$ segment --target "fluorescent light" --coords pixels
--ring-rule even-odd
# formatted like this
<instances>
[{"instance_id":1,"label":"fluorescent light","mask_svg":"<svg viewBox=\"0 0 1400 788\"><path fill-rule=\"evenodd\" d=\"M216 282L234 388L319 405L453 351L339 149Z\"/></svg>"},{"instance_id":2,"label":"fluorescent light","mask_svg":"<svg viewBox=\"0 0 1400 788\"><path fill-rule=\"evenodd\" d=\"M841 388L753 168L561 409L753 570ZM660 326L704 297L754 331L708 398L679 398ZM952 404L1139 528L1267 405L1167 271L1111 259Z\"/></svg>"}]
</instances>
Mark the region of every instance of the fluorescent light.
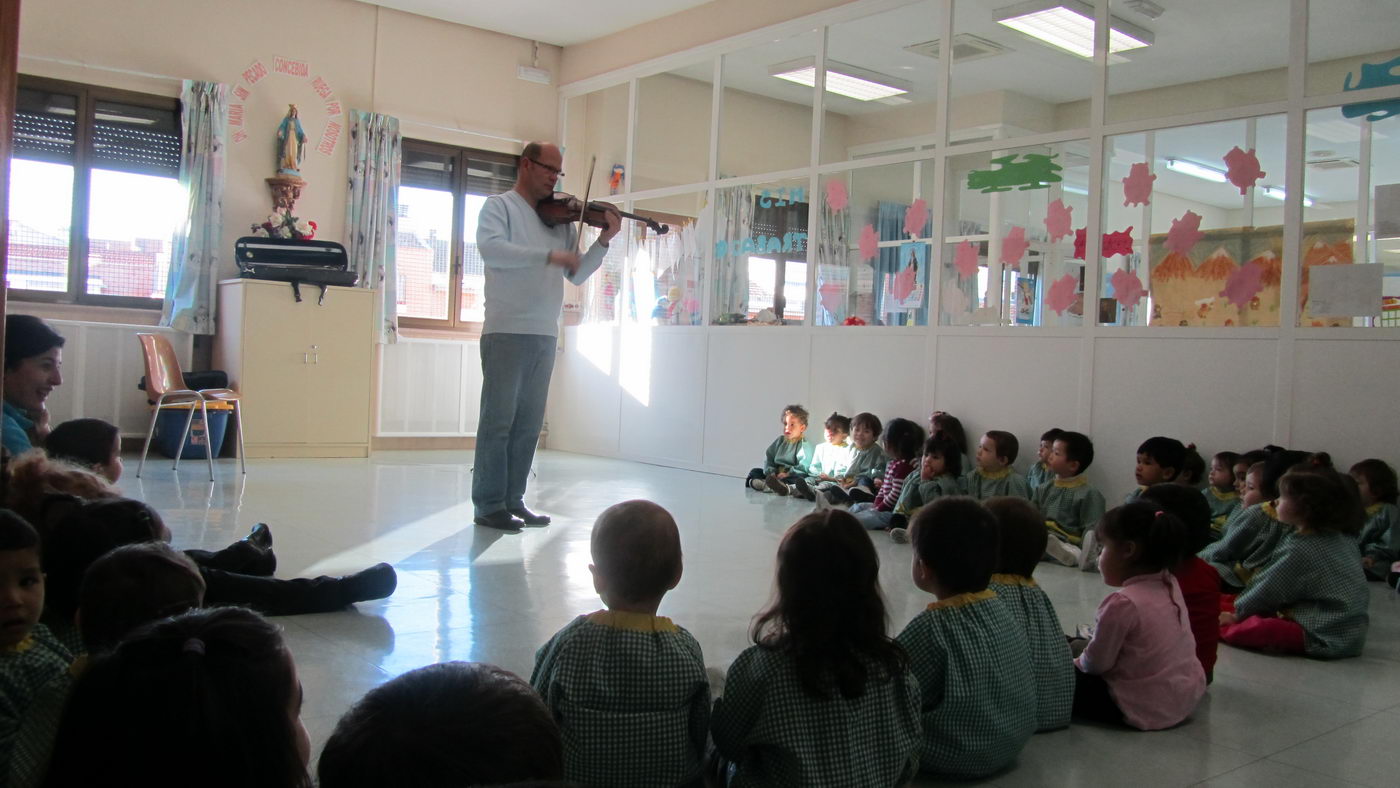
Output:
<instances>
[{"instance_id":1,"label":"fluorescent light","mask_svg":"<svg viewBox=\"0 0 1400 788\"><path fill-rule=\"evenodd\" d=\"M863 101L886 99L908 93L909 83L892 77L834 61L827 61L825 91ZM810 57L770 66L770 75L780 79L809 87L815 87L815 69L814 58Z\"/></svg>"},{"instance_id":2,"label":"fluorescent light","mask_svg":"<svg viewBox=\"0 0 1400 788\"><path fill-rule=\"evenodd\" d=\"M1224 183L1228 181L1225 172L1212 167L1181 159L1166 158L1166 169L1217 183Z\"/></svg>"},{"instance_id":3,"label":"fluorescent light","mask_svg":"<svg viewBox=\"0 0 1400 788\"><path fill-rule=\"evenodd\" d=\"M998 23L1059 49L1083 58L1092 59L1094 52L1094 37L1095 17L1093 8L1080 0L1032 0L995 10L994 17ZM1150 46L1154 40L1152 32L1112 16L1109 22L1109 54Z\"/></svg>"},{"instance_id":4,"label":"fluorescent light","mask_svg":"<svg viewBox=\"0 0 1400 788\"><path fill-rule=\"evenodd\" d=\"M1089 190L1085 187L1061 183L1061 187L1064 192L1082 195L1087 195Z\"/></svg>"},{"instance_id":5,"label":"fluorescent light","mask_svg":"<svg viewBox=\"0 0 1400 788\"><path fill-rule=\"evenodd\" d=\"M1263 186L1260 190L1264 196L1281 201L1287 200L1287 196L1285 190L1279 187L1269 186ZM1305 195L1302 197L1302 202L1305 207L1310 207L1314 205L1314 201Z\"/></svg>"}]
</instances>

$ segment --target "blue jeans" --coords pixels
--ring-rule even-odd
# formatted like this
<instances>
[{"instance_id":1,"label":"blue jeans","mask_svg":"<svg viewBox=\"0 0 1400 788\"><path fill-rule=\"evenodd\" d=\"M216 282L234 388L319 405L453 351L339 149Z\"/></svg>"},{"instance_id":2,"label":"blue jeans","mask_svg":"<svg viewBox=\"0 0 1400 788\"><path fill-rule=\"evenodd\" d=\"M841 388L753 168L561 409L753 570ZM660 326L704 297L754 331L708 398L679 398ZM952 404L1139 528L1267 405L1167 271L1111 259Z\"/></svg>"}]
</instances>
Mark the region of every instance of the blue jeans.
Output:
<instances>
[{"instance_id":1,"label":"blue jeans","mask_svg":"<svg viewBox=\"0 0 1400 788\"><path fill-rule=\"evenodd\" d=\"M881 530L889 527L894 516L893 512L887 512L877 511L874 503L858 503L851 506L849 510L863 527L869 530Z\"/></svg>"},{"instance_id":2,"label":"blue jeans","mask_svg":"<svg viewBox=\"0 0 1400 788\"><path fill-rule=\"evenodd\" d=\"M556 337L541 335L490 333L482 336L480 346L483 379L476 442L472 494L475 516L482 516L506 509L521 508L535 450L544 419L548 391L556 349Z\"/></svg>"}]
</instances>

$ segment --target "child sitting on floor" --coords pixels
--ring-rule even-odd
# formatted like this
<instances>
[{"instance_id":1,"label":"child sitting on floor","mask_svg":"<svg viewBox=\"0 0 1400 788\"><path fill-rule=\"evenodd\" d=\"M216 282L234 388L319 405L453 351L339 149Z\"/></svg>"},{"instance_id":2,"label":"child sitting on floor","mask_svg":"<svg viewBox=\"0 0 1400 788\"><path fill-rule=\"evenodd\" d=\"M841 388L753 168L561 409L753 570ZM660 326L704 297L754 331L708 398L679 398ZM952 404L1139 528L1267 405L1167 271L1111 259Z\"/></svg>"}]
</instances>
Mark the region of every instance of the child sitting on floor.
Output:
<instances>
[{"instance_id":1,"label":"child sitting on floor","mask_svg":"<svg viewBox=\"0 0 1400 788\"><path fill-rule=\"evenodd\" d=\"M1137 449L1135 471L1135 479L1138 485L1136 489L1125 496L1124 504L1135 500L1146 488L1155 484L1175 482L1181 473L1187 452L1186 448L1179 440L1161 436L1155 436L1144 441Z\"/></svg>"},{"instance_id":2,"label":"child sitting on floor","mask_svg":"<svg viewBox=\"0 0 1400 788\"><path fill-rule=\"evenodd\" d=\"M852 458L845 477L834 483L821 483L817 492L819 508L829 504L849 503L853 500L848 491L855 487L866 491L877 489L883 478L884 470L889 460L882 446L883 425L878 417L868 412L862 412L853 417L851 434ZM872 501L873 495L869 495L861 500Z\"/></svg>"},{"instance_id":3,"label":"child sitting on floor","mask_svg":"<svg viewBox=\"0 0 1400 788\"><path fill-rule=\"evenodd\" d=\"M1151 486L1141 496L1140 501L1152 503L1181 520L1187 526L1189 556L1170 570L1177 580L1186 606L1195 643L1195 651L1209 685L1213 680L1213 669L1216 662L1219 637L1218 618L1221 604L1220 579L1214 568L1194 554L1210 542L1209 508L1204 499L1183 485L1165 483Z\"/></svg>"},{"instance_id":4,"label":"child sitting on floor","mask_svg":"<svg viewBox=\"0 0 1400 788\"><path fill-rule=\"evenodd\" d=\"M1153 502L1135 502L1110 510L1097 525L1098 540L1103 546L1098 565L1106 585L1120 588L1099 605L1094 632L1075 661L1076 679L1073 713L1077 717L1147 730L1165 729L1181 723L1192 713L1206 690L1205 675L1195 653L1186 604L1171 570L1189 555L1188 526Z\"/></svg>"},{"instance_id":5,"label":"child sitting on floor","mask_svg":"<svg viewBox=\"0 0 1400 788\"><path fill-rule=\"evenodd\" d=\"M934 411L930 417L928 433L930 437L937 436L952 443L960 454L961 468L965 471L973 466L968 454L968 442L965 429L958 418L942 411Z\"/></svg>"},{"instance_id":6,"label":"child sitting on floor","mask_svg":"<svg viewBox=\"0 0 1400 788\"><path fill-rule=\"evenodd\" d=\"M1233 593L1247 586L1254 574L1271 560L1274 550L1292 529L1278 520L1275 500L1279 495L1278 480L1291 468L1308 462L1309 456L1306 452L1278 450L1264 463L1256 463L1247 474L1242 506L1226 525L1221 539L1206 546L1199 554L1201 558L1211 564L1220 576L1222 591ZM1331 465L1324 453L1320 460Z\"/></svg>"},{"instance_id":7,"label":"child sitting on floor","mask_svg":"<svg viewBox=\"0 0 1400 788\"><path fill-rule=\"evenodd\" d=\"M813 458L805 477L800 475L791 477L793 493L807 500L815 500L815 490L824 484L837 483L847 476L856 450L849 440L851 429L851 419L833 411L824 423L826 441L815 448Z\"/></svg>"},{"instance_id":8,"label":"child sitting on floor","mask_svg":"<svg viewBox=\"0 0 1400 788\"><path fill-rule=\"evenodd\" d=\"M787 530L778 549L774 600L755 620L750 632L755 644L741 653L728 670L723 695L713 706L712 729L716 752L726 761L727 784L735 788L782 785L811 787L904 786L917 770L919 743L919 690L904 650L887 635L888 620L879 582L879 562L873 545L852 516L837 509L810 513Z\"/></svg>"},{"instance_id":9,"label":"child sitting on floor","mask_svg":"<svg viewBox=\"0 0 1400 788\"><path fill-rule=\"evenodd\" d=\"M682 576L682 554L678 527L668 511L651 501L632 500L609 507L595 521L590 542L594 587L607 609L575 618L539 649L530 681L558 721L564 742L566 779L587 785L608 786L684 785L700 781L709 715L710 692L700 645L689 632L655 613L666 593L677 586Z\"/></svg>"},{"instance_id":10,"label":"child sitting on floor","mask_svg":"<svg viewBox=\"0 0 1400 788\"><path fill-rule=\"evenodd\" d=\"M1236 492L1243 498L1245 494L1246 481L1248 472L1255 464L1265 462L1269 457L1271 452L1260 449L1243 452L1231 467L1234 475Z\"/></svg>"},{"instance_id":11,"label":"child sitting on floor","mask_svg":"<svg viewBox=\"0 0 1400 788\"><path fill-rule=\"evenodd\" d=\"M910 663L922 696L923 744L920 757L922 771L963 779L984 777L1008 767L1037 728L1037 702L1030 653L1023 632L1003 600L988 585L998 560L998 526L992 515L978 502L965 496L940 499L919 512L910 526L914 553L912 573L916 586L938 598L908 624L897 638L910 655Z\"/></svg>"},{"instance_id":12,"label":"child sitting on floor","mask_svg":"<svg viewBox=\"0 0 1400 788\"><path fill-rule=\"evenodd\" d=\"M1200 489L1207 471L1205 462L1194 443L1188 443L1185 447L1185 452L1180 473L1175 481L1179 484L1194 489Z\"/></svg>"},{"instance_id":13,"label":"child sitting on floor","mask_svg":"<svg viewBox=\"0 0 1400 788\"><path fill-rule=\"evenodd\" d=\"M1240 507L1240 497L1235 487L1234 468L1240 457L1236 452L1222 451L1213 455L1207 487L1201 492L1210 508L1211 518L1211 541L1216 541L1221 537L1225 524L1233 513Z\"/></svg>"},{"instance_id":14,"label":"child sitting on floor","mask_svg":"<svg viewBox=\"0 0 1400 788\"><path fill-rule=\"evenodd\" d=\"M1037 455L1037 460L1031 467L1026 476L1027 485L1033 497L1038 488L1054 479L1054 475L1049 469L1048 462L1053 449L1053 442L1065 432L1058 428L1052 428L1042 434L1039 441Z\"/></svg>"},{"instance_id":15,"label":"child sitting on floor","mask_svg":"<svg viewBox=\"0 0 1400 788\"><path fill-rule=\"evenodd\" d=\"M1049 557L1065 566L1073 566L1079 563L1083 541L1086 534L1093 534L1093 528L1105 511L1104 497L1082 475L1093 462L1093 444L1087 436L1075 431L1063 431L1054 440L1048 466L1055 477L1034 491L1032 501L1043 514L1048 533L1046 551Z\"/></svg>"},{"instance_id":16,"label":"child sitting on floor","mask_svg":"<svg viewBox=\"0 0 1400 788\"><path fill-rule=\"evenodd\" d=\"M1397 474L1393 468L1380 459L1366 459L1351 466L1349 473L1356 483L1362 504L1367 518L1359 540L1362 556L1362 565L1369 580L1384 580L1393 570L1391 565L1400 560L1400 510L1397 506Z\"/></svg>"},{"instance_id":17,"label":"child sitting on floor","mask_svg":"<svg viewBox=\"0 0 1400 788\"><path fill-rule=\"evenodd\" d=\"M783 434L771 443L765 453L764 467L751 469L745 485L759 492L771 491L781 495L789 495L787 480L790 476L805 476L814 454L814 445L805 438L809 415L807 409L795 404L786 406L782 412Z\"/></svg>"},{"instance_id":18,"label":"child sitting on floor","mask_svg":"<svg viewBox=\"0 0 1400 788\"><path fill-rule=\"evenodd\" d=\"M3 601L3 618L0 622L0 768L5 771L3 783L8 783L8 773L12 766L16 741L23 720L46 686L65 675L73 658L71 652L56 639L40 621L45 599L45 578L41 569L40 540L37 531L22 518L8 510L0 510L0 597Z\"/></svg>"},{"instance_id":19,"label":"child sitting on floor","mask_svg":"<svg viewBox=\"0 0 1400 788\"><path fill-rule=\"evenodd\" d=\"M1355 538L1363 521L1360 503L1348 480L1328 468L1294 468L1278 481L1277 515L1280 521L1297 529L1275 549L1271 561L1261 569L1234 602L1234 611L1220 613L1221 639L1231 645L1329 659L1360 656L1367 635L1369 594L1364 573L1357 568Z\"/></svg>"},{"instance_id":20,"label":"child sitting on floor","mask_svg":"<svg viewBox=\"0 0 1400 788\"><path fill-rule=\"evenodd\" d=\"M996 571L992 576L988 587L1000 597L1019 626L1029 648L1036 696L1037 732L1059 729L1069 725L1075 684L1071 653L1056 612L1048 596L1031 576L1044 552L1044 520L1034 506L1021 497L994 497L983 503L996 520L999 536L999 553Z\"/></svg>"},{"instance_id":21,"label":"child sitting on floor","mask_svg":"<svg viewBox=\"0 0 1400 788\"><path fill-rule=\"evenodd\" d=\"M951 441L935 436L926 440L920 464L920 477L916 480L911 478L907 481L895 506L893 519L873 522L861 518L886 514L878 512L862 512L857 516L867 528L877 529L888 523L892 540L898 543L908 543L908 529L897 523L905 523L922 508L938 498L961 495L959 481L961 456L956 447Z\"/></svg>"},{"instance_id":22,"label":"child sitting on floor","mask_svg":"<svg viewBox=\"0 0 1400 788\"><path fill-rule=\"evenodd\" d=\"M46 441L45 448L50 457L91 469L111 483L117 482L121 477L123 470L119 427L100 419L84 418L64 422L53 429Z\"/></svg>"},{"instance_id":23,"label":"child sitting on floor","mask_svg":"<svg viewBox=\"0 0 1400 788\"><path fill-rule=\"evenodd\" d=\"M857 486L848 491L849 500L855 500L857 495L874 497L873 499L856 503L851 509L852 515L864 511L891 514L900 497L907 479L914 473L916 458L925 439L924 431L912 421L900 417L891 421L886 430L883 449L889 460L875 490L870 490ZM883 528L888 527L889 518L873 518L867 523L867 527ZM818 499L818 509L823 508L826 501ZM827 500L835 497L834 492Z\"/></svg>"},{"instance_id":24,"label":"child sitting on floor","mask_svg":"<svg viewBox=\"0 0 1400 788\"><path fill-rule=\"evenodd\" d=\"M1030 489L1025 478L1015 471L1013 465L1018 456L1019 446L1018 440L1011 432L992 430L984 434L979 441L975 456L975 467L968 472L963 481L964 491L971 497L982 500L994 497L1012 496L1030 499Z\"/></svg>"}]
</instances>

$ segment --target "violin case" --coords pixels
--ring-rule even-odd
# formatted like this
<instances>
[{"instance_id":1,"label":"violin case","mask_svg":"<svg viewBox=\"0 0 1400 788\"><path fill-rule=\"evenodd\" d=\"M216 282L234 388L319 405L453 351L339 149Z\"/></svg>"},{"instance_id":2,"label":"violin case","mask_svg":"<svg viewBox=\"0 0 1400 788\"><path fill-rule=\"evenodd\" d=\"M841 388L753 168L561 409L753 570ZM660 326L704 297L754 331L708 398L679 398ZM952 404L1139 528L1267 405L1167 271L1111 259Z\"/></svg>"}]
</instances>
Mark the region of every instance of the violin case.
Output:
<instances>
[{"instance_id":1,"label":"violin case","mask_svg":"<svg viewBox=\"0 0 1400 788\"><path fill-rule=\"evenodd\" d=\"M319 286L321 292L319 301L324 301L327 286L355 286L359 276L348 268L348 257L343 245L332 241L283 239L250 236L237 239L235 246L235 258L242 278L290 282L296 302L301 301L300 284Z\"/></svg>"}]
</instances>

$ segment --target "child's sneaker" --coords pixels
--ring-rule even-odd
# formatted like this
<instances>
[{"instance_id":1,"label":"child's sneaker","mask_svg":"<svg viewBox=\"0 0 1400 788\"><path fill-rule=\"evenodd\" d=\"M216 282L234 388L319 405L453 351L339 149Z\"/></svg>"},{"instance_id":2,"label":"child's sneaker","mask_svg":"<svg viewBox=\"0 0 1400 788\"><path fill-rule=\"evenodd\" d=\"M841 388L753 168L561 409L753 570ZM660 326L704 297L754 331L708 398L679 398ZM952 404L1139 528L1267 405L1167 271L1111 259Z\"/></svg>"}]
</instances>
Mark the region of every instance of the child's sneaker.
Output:
<instances>
[{"instance_id":1,"label":"child's sneaker","mask_svg":"<svg viewBox=\"0 0 1400 788\"><path fill-rule=\"evenodd\" d=\"M1078 624L1075 629L1074 637L1079 639L1090 640L1093 638L1095 630L1093 625L1085 624Z\"/></svg>"},{"instance_id":2,"label":"child's sneaker","mask_svg":"<svg viewBox=\"0 0 1400 788\"><path fill-rule=\"evenodd\" d=\"M1051 559L1064 566L1073 567L1077 565L1080 555L1080 550L1073 545L1063 541L1052 535L1047 535L1046 553Z\"/></svg>"},{"instance_id":3,"label":"child's sneaker","mask_svg":"<svg viewBox=\"0 0 1400 788\"><path fill-rule=\"evenodd\" d=\"M847 491L847 496L851 502L860 503L867 503L872 502L876 499L874 493L865 487L856 486L851 488Z\"/></svg>"},{"instance_id":4,"label":"child's sneaker","mask_svg":"<svg viewBox=\"0 0 1400 788\"><path fill-rule=\"evenodd\" d=\"M810 501L814 501L816 497L812 488L801 476L795 476L793 483L793 491L796 496Z\"/></svg>"},{"instance_id":5,"label":"child's sneaker","mask_svg":"<svg viewBox=\"0 0 1400 788\"><path fill-rule=\"evenodd\" d=\"M750 480L749 485L751 489L760 492L766 492L768 488L764 479L758 479L757 478Z\"/></svg>"},{"instance_id":6,"label":"child's sneaker","mask_svg":"<svg viewBox=\"0 0 1400 788\"><path fill-rule=\"evenodd\" d=\"M823 492L829 505L845 504L849 504L851 500L850 496L838 486L833 485L823 490Z\"/></svg>"},{"instance_id":7,"label":"child's sneaker","mask_svg":"<svg viewBox=\"0 0 1400 788\"><path fill-rule=\"evenodd\" d=\"M907 528L894 528L890 530L890 537L892 542L900 544L908 544L910 540L908 530Z\"/></svg>"},{"instance_id":8,"label":"child's sneaker","mask_svg":"<svg viewBox=\"0 0 1400 788\"><path fill-rule=\"evenodd\" d=\"M790 495L790 492L786 484L774 474L771 474L766 477L765 481L767 489L779 495L784 496Z\"/></svg>"},{"instance_id":9,"label":"child's sneaker","mask_svg":"<svg viewBox=\"0 0 1400 788\"><path fill-rule=\"evenodd\" d=\"M1091 529L1085 533L1078 560L1078 567L1080 571L1098 573L1097 558L1100 551L1095 531Z\"/></svg>"}]
</instances>

